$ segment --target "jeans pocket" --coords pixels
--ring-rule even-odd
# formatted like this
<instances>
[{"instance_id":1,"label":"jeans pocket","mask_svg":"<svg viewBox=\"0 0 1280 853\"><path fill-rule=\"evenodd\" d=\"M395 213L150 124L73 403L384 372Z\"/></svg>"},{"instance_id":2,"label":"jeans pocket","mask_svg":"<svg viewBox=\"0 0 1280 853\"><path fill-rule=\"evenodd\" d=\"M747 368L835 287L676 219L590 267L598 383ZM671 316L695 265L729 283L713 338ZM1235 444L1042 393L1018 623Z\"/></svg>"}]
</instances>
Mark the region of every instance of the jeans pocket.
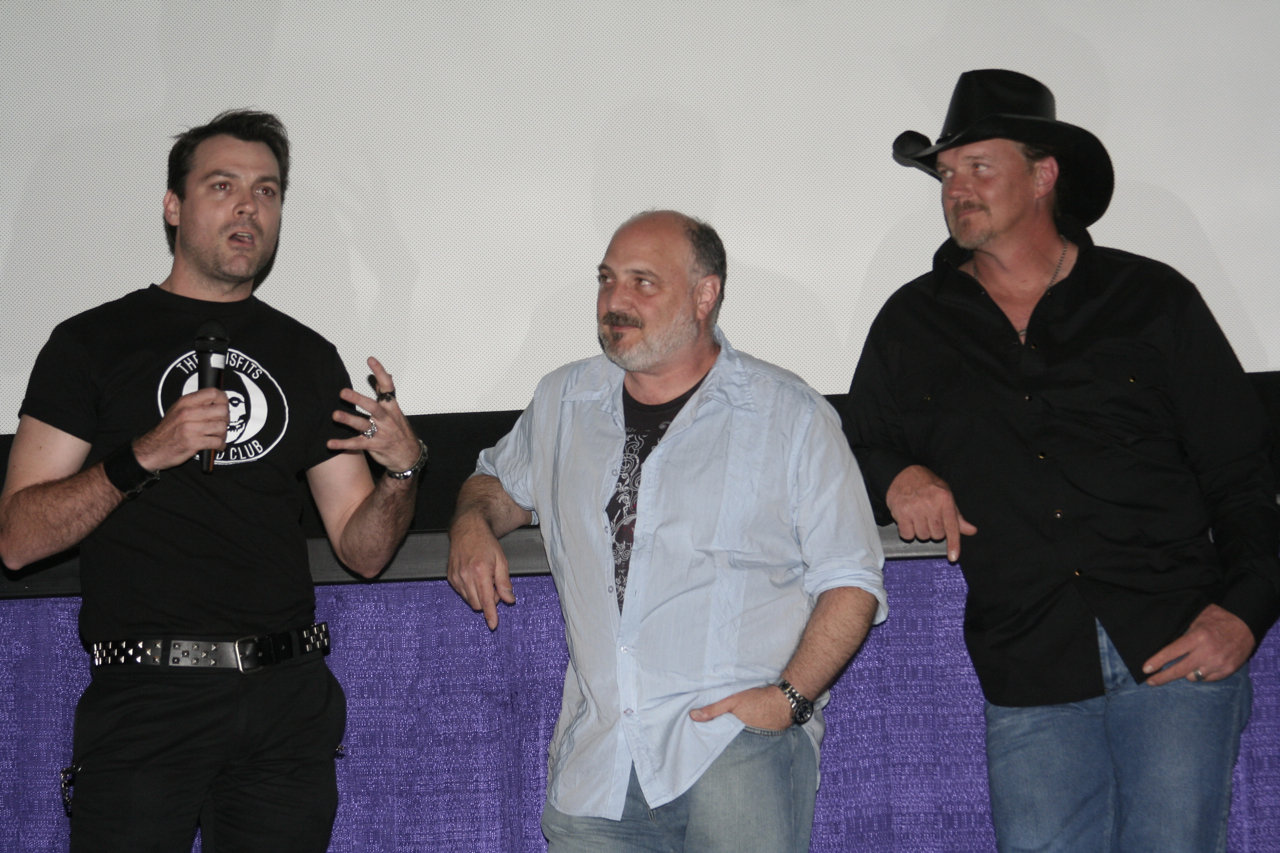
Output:
<instances>
[{"instance_id":1,"label":"jeans pocket","mask_svg":"<svg viewBox=\"0 0 1280 853\"><path fill-rule=\"evenodd\" d=\"M764 737L778 737L784 735L788 730L787 728L776 730L766 729L744 724L744 731L751 734Z\"/></svg>"}]
</instances>

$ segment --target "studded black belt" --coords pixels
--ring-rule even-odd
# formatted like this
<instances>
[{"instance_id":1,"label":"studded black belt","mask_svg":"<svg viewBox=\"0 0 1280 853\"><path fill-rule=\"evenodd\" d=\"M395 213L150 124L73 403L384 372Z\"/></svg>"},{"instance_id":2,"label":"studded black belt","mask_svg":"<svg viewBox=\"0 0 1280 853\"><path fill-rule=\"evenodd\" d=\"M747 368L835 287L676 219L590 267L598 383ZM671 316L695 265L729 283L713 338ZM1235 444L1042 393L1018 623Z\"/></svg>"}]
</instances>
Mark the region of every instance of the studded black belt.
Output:
<instances>
[{"instance_id":1,"label":"studded black belt","mask_svg":"<svg viewBox=\"0 0 1280 853\"><path fill-rule=\"evenodd\" d=\"M96 642L91 645L92 664L96 667L127 664L206 669L232 669L242 672L249 672L294 658L318 654L328 654L330 643L327 623L321 622L309 626L264 635L222 640L154 639Z\"/></svg>"}]
</instances>

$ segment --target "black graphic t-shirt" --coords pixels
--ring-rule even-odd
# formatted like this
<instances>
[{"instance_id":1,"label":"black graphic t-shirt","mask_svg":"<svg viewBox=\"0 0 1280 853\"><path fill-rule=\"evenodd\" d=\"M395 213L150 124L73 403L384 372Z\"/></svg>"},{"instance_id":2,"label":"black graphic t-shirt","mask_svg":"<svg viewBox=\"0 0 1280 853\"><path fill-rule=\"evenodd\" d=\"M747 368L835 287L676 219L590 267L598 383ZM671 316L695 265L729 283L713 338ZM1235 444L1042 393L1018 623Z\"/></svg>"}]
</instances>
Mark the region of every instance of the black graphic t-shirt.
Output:
<instances>
[{"instance_id":1,"label":"black graphic t-shirt","mask_svg":"<svg viewBox=\"0 0 1280 853\"><path fill-rule=\"evenodd\" d=\"M116 509L80 546L81 634L84 642L157 636L239 636L306 624L314 618L314 595L300 523L307 469L331 457L326 440L351 433L330 418L349 379L334 347L318 334L254 297L240 302L216 303L179 297L152 285L60 323L37 358L21 412L91 443L87 466L155 426L177 398L197 388L194 334L208 320L217 320L227 329L230 346L223 378L231 409L227 449L217 455L214 473L205 475L195 459L163 472L158 483Z\"/></svg>"},{"instance_id":2,"label":"black graphic t-shirt","mask_svg":"<svg viewBox=\"0 0 1280 853\"><path fill-rule=\"evenodd\" d=\"M619 609L623 607L638 508L638 497L642 465L682 408L701 384L701 379L698 384L680 396L666 403L651 405L639 403L623 387L623 408L626 427L621 468L615 489L606 509L614 542L613 555L615 570L615 585Z\"/></svg>"}]
</instances>

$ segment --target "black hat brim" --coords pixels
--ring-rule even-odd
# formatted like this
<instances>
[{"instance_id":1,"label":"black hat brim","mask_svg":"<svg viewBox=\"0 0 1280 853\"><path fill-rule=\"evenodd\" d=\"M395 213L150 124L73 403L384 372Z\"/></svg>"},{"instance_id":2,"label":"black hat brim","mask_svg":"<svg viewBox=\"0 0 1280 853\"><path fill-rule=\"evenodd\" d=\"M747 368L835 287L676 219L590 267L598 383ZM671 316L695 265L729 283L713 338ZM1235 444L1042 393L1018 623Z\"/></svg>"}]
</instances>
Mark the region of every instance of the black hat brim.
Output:
<instances>
[{"instance_id":1,"label":"black hat brim","mask_svg":"<svg viewBox=\"0 0 1280 853\"><path fill-rule=\"evenodd\" d=\"M899 164L919 168L937 179L936 158L941 151L992 138L1003 138L1049 148L1060 164L1059 208L1086 226L1093 224L1105 213L1114 190L1114 173L1110 157L1101 142L1091 133L1074 125L1054 120L1022 115L992 114L980 119L956 134L932 144L925 135L915 131L907 131L899 135L893 143L893 157Z\"/></svg>"}]
</instances>

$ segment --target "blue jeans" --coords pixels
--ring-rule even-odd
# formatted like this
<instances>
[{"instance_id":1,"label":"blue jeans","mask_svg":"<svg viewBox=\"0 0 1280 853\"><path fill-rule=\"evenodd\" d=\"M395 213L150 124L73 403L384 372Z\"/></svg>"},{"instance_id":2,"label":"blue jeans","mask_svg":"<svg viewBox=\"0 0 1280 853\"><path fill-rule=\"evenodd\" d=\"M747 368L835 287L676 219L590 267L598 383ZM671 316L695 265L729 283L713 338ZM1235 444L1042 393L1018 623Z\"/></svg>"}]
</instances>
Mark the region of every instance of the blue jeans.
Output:
<instances>
[{"instance_id":1,"label":"blue jeans","mask_svg":"<svg viewBox=\"0 0 1280 853\"><path fill-rule=\"evenodd\" d=\"M648 806L633 769L621 820L566 815L547 804L542 815L542 829L549 842L548 853L680 853L687 850L691 853L803 853L808 852L817 785L817 762L809 737L797 725L775 733L748 728L740 733L689 790L674 800L653 810Z\"/></svg>"},{"instance_id":2,"label":"blue jeans","mask_svg":"<svg viewBox=\"0 0 1280 853\"><path fill-rule=\"evenodd\" d=\"M1252 689L1247 666L1222 681L1195 683L1183 679L1158 687L1136 684L1101 625L1097 628L1106 695L1081 702L1047 706L1012 708L986 704L988 768L993 819L1000 851L1041 851L1203 853L1225 850L1233 771L1242 730L1249 716Z\"/></svg>"}]
</instances>

